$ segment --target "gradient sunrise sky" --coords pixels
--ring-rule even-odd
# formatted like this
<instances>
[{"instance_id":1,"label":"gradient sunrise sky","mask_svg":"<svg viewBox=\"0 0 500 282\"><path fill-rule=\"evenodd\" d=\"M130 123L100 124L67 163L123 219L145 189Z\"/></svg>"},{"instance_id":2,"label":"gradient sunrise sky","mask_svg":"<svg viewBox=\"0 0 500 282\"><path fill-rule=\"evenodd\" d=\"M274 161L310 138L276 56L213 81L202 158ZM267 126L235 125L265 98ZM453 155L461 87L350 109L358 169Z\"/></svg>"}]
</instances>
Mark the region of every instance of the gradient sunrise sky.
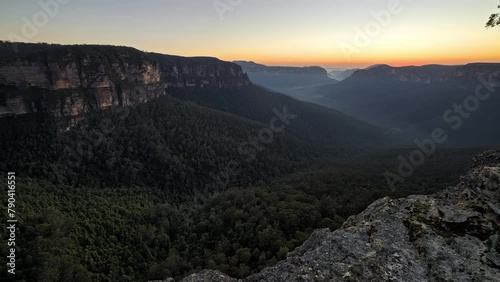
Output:
<instances>
[{"instance_id":1,"label":"gradient sunrise sky","mask_svg":"<svg viewBox=\"0 0 500 282\"><path fill-rule=\"evenodd\" d=\"M69 44L106 44L131 46L141 50L186 56L213 56L226 60L249 60L271 65L320 65L326 67L361 67L381 63L394 65L451 64L461 64L471 62L500 62L500 28L484 29L485 24L490 14L498 11L499 0L399 0L402 10L398 13L392 13L389 7L392 0L171 0L59 0L58 8L50 5L55 12L50 15L45 25L40 3L53 3L57 0L23 1L3 1L0 11L0 39ZM391 20L385 23L378 33L373 25L376 21L373 14L384 10L391 13ZM368 27L373 29L364 45L355 44L356 35ZM35 32L26 28L26 21L39 26ZM349 57L346 50L354 51Z\"/></svg>"}]
</instances>

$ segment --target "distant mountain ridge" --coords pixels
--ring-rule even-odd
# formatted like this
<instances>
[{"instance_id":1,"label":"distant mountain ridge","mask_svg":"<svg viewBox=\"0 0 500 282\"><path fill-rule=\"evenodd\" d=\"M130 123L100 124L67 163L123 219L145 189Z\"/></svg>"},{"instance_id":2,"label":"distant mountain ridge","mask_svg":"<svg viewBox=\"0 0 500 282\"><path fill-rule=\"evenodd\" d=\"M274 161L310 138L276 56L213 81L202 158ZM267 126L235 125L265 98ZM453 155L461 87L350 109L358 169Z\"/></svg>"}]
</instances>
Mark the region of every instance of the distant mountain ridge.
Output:
<instances>
[{"instance_id":1,"label":"distant mountain ridge","mask_svg":"<svg viewBox=\"0 0 500 282\"><path fill-rule=\"evenodd\" d=\"M402 67L394 67L387 65L378 65L365 69L354 72L352 76L346 79L349 81L363 81L388 80L404 82L421 83L448 82L465 84L477 81L478 76L486 76L491 75L495 76L500 75L500 63L471 63L464 65L456 65L454 66L440 65L408 66Z\"/></svg>"},{"instance_id":2,"label":"distant mountain ridge","mask_svg":"<svg viewBox=\"0 0 500 282\"><path fill-rule=\"evenodd\" d=\"M136 106L160 97L169 95L195 102L209 108L231 113L267 125L273 117L273 111L289 111L301 117L300 122L293 123L286 129L305 139L326 144L364 144L382 140L382 133L379 129L334 110L298 101L280 94L255 86L239 65L209 57L184 57L143 52L129 47L89 45L70 45L24 44L18 44L19 53L13 53L8 44L0 46L3 50L0 56L0 115L19 115L35 113L41 113L63 118L69 122L62 127L68 128L84 120L87 114L116 107ZM326 71L313 69L313 73L320 72L326 76Z\"/></svg>"},{"instance_id":3,"label":"distant mountain ridge","mask_svg":"<svg viewBox=\"0 0 500 282\"><path fill-rule=\"evenodd\" d=\"M261 64L256 63L252 61L232 61L241 66L245 72L265 72L279 74L290 74L313 75L318 75L325 76L327 75L327 71L321 67L317 66L298 67L280 66L269 66Z\"/></svg>"},{"instance_id":4,"label":"distant mountain ridge","mask_svg":"<svg viewBox=\"0 0 500 282\"><path fill-rule=\"evenodd\" d=\"M235 61L233 62L241 66L243 70L255 84L265 87L272 90L286 94L297 99L304 100L300 96L301 88L329 84L334 84L338 82L337 80L330 78L326 70L318 66L304 67L267 66L253 62L243 61Z\"/></svg>"},{"instance_id":5,"label":"distant mountain ridge","mask_svg":"<svg viewBox=\"0 0 500 282\"><path fill-rule=\"evenodd\" d=\"M271 88L299 87L322 84L336 83L337 81L328 77L327 71L323 68L318 66L300 67L272 66L268 66L252 62L242 61L233 61L237 64L240 65L245 73L247 73L250 78L254 83Z\"/></svg>"},{"instance_id":6,"label":"distant mountain ridge","mask_svg":"<svg viewBox=\"0 0 500 282\"><path fill-rule=\"evenodd\" d=\"M436 65L397 67L385 65L379 65L363 70L359 70L347 79L333 85L325 85L303 89L302 97L310 98L307 101L332 108L370 123L387 129L388 134L394 133L410 142L416 138L423 138L427 136L436 128L445 128L449 130L450 137L447 145L474 146L496 145L500 143L500 133L491 127L491 121L498 119L499 98L496 94L500 86L500 63L474 63L460 66L450 66ZM476 98L478 91L487 96L487 100ZM460 107L468 109L465 113L460 113Z\"/></svg>"}]
</instances>

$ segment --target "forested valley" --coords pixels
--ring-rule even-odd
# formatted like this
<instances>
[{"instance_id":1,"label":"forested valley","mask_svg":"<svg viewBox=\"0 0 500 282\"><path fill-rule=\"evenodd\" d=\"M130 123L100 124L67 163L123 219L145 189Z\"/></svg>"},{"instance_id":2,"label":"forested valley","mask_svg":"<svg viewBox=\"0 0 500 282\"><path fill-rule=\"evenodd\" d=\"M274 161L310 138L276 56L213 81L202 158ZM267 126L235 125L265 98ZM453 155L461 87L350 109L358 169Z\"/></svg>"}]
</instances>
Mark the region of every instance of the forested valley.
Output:
<instances>
[{"instance_id":1,"label":"forested valley","mask_svg":"<svg viewBox=\"0 0 500 282\"><path fill-rule=\"evenodd\" d=\"M67 130L68 121L38 114L1 118L0 124L3 135L0 146L3 161L0 171L15 170L17 177L17 206L20 223L18 278L39 277L39 281L143 281L173 277L177 280L201 269L217 269L234 277L243 277L275 264L307 239L314 230L320 228L338 229L347 217L359 213L374 201L385 196L401 197L413 194L430 194L455 183L461 173L466 171L473 155L485 149L441 148L409 178L393 190L387 184L384 171L398 169L398 154L407 155L413 147L390 148L380 145L325 144L330 132L322 140L321 131L312 139L307 138L307 126L297 126L274 135L272 141L244 155L237 149L251 140L256 142L259 130L266 127L265 118L261 121L205 107L210 101L191 101L179 94L182 99L170 96L162 97L154 102L131 107L95 112L77 125ZM0 220L7 220L2 212Z\"/></svg>"}]
</instances>

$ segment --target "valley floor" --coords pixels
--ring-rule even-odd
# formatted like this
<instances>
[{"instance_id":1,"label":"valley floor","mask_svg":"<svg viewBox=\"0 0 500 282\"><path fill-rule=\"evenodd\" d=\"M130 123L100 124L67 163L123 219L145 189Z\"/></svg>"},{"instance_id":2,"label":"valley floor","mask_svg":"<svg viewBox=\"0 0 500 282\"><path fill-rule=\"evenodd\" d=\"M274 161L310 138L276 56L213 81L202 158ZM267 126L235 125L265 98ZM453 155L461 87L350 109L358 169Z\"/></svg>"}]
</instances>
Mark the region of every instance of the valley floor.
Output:
<instances>
[{"instance_id":1,"label":"valley floor","mask_svg":"<svg viewBox=\"0 0 500 282\"><path fill-rule=\"evenodd\" d=\"M396 169L398 154L408 154L411 149L396 149L373 149L359 153L357 157L350 157L327 155L306 169L260 184L231 188L217 193L192 195L189 199L179 199L163 193L160 189L148 186L116 187L56 184L51 181L22 177L17 181L19 206L18 211L21 217L19 245L23 248L18 264L19 277L37 277L54 281L128 281L163 279L170 277L180 278L203 269L216 269L234 277L245 277L286 258L287 253L299 246L318 228L338 229L348 217L359 213L375 200L387 196L395 198L416 194L430 194L457 183L458 176L467 170L473 155L485 149L441 149L409 178L392 192L384 178L384 171ZM336 150L335 155L343 155Z\"/></svg>"}]
</instances>

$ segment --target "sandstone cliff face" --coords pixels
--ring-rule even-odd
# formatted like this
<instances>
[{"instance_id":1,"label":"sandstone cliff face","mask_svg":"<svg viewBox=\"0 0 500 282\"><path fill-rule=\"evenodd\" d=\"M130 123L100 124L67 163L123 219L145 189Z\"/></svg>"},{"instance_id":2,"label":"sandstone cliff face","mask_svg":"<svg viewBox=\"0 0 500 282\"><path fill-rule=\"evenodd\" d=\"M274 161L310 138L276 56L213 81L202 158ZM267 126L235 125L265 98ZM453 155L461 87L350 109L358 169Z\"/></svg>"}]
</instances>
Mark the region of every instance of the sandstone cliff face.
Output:
<instances>
[{"instance_id":1,"label":"sandstone cliff face","mask_svg":"<svg viewBox=\"0 0 500 282\"><path fill-rule=\"evenodd\" d=\"M156 62L148 60L137 51L130 48L97 47L62 46L56 50L37 52L21 57L8 58L0 61L0 91L3 96L3 114L23 114L33 112L43 112L57 116L76 116L97 109L104 109L116 106L126 106L145 102L165 94L165 87L160 80L159 68Z\"/></svg>"},{"instance_id":2,"label":"sandstone cliff face","mask_svg":"<svg viewBox=\"0 0 500 282\"><path fill-rule=\"evenodd\" d=\"M460 66L431 65L416 67L393 67L386 65L382 65L363 70L359 70L346 80L394 80L402 82L421 83L427 83L427 84L439 82L465 84L478 82L478 77L481 76L486 79L491 75L496 78L500 78L500 64L477 63Z\"/></svg>"},{"instance_id":3,"label":"sandstone cliff face","mask_svg":"<svg viewBox=\"0 0 500 282\"><path fill-rule=\"evenodd\" d=\"M128 106L147 102L153 99L168 94L168 87L198 87L239 88L251 85L250 81L238 65L213 58L189 58L141 52L132 48L111 46L72 46L23 44L24 49L30 49L25 53L0 56L0 115L13 114L17 115L21 114L41 112L56 116L73 117L96 110L119 106Z\"/></svg>"},{"instance_id":4,"label":"sandstone cliff face","mask_svg":"<svg viewBox=\"0 0 500 282\"><path fill-rule=\"evenodd\" d=\"M250 85L251 83L247 75L243 72L241 67L236 64L222 61L218 59L209 57L191 57L191 58L151 53L148 56L160 64L161 80L165 82L169 87L199 87L203 88L207 87L218 88L242 88Z\"/></svg>"},{"instance_id":5,"label":"sandstone cliff face","mask_svg":"<svg viewBox=\"0 0 500 282\"><path fill-rule=\"evenodd\" d=\"M289 254L286 260L257 274L242 280L236 280L214 271L206 271L187 277L184 281L341 281L500 281L500 151L492 151L477 157L471 171L463 177L459 185L430 196L413 196L403 199L392 200L388 198L381 199L370 206L362 213L347 220L341 229L334 232L326 230L318 230L300 247Z\"/></svg>"}]
</instances>

